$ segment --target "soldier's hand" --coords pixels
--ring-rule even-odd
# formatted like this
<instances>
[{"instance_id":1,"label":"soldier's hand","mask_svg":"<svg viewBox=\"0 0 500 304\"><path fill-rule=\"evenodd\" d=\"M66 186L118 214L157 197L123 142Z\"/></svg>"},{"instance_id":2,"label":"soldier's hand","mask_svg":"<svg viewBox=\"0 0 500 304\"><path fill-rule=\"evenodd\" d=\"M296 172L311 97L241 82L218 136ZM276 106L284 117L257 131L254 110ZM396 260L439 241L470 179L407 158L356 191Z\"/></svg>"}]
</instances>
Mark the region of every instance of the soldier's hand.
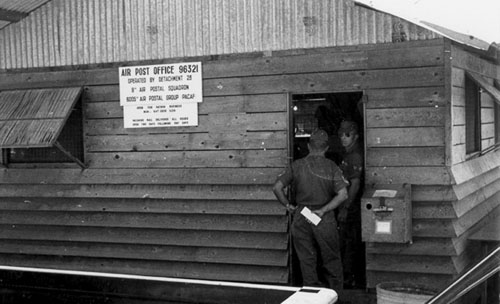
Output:
<instances>
[{"instance_id":1,"label":"soldier's hand","mask_svg":"<svg viewBox=\"0 0 500 304\"><path fill-rule=\"evenodd\" d=\"M322 209L318 209L311 212L317 215L321 218L322 218L325 213Z\"/></svg>"},{"instance_id":2,"label":"soldier's hand","mask_svg":"<svg viewBox=\"0 0 500 304\"><path fill-rule=\"evenodd\" d=\"M297 208L296 206L289 204L287 204L286 207L287 211L291 213L293 213Z\"/></svg>"}]
</instances>

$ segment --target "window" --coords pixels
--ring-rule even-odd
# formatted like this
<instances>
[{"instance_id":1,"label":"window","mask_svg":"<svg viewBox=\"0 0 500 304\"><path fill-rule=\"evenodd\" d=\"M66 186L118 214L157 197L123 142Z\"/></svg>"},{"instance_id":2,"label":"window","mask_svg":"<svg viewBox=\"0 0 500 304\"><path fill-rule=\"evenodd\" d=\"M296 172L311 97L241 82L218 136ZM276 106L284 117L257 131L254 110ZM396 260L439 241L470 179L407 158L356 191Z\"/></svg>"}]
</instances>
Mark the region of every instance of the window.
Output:
<instances>
[{"instance_id":1,"label":"window","mask_svg":"<svg viewBox=\"0 0 500 304\"><path fill-rule=\"evenodd\" d=\"M495 142L497 145L500 144L500 100L495 100L494 109L495 107ZM494 82L494 88L500 91L500 82L496 80Z\"/></svg>"},{"instance_id":2,"label":"window","mask_svg":"<svg viewBox=\"0 0 500 304\"><path fill-rule=\"evenodd\" d=\"M465 95L466 99L465 104L466 123L465 127L466 133L466 153L469 154L480 151L481 149L481 122L480 115L481 111L480 98L480 88L470 77L466 77L465 82Z\"/></svg>"},{"instance_id":3,"label":"window","mask_svg":"<svg viewBox=\"0 0 500 304\"><path fill-rule=\"evenodd\" d=\"M495 79L492 84L485 78L481 75L468 71L466 73L465 85L466 107L466 153L468 154L478 152L485 153L492 150L492 148L496 148L500 140L500 116L499 112L500 100L500 93L498 80ZM481 93L489 94L493 98L494 104L494 136L495 144L488 147L481 147Z\"/></svg>"},{"instance_id":4,"label":"window","mask_svg":"<svg viewBox=\"0 0 500 304\"><path fill-rule=\"evenodd\" d=\"M3 163L8 165L13 164L24 164L63 163L74 162L83 167L83 131L82 104L80 99L81 87L75 88L41 89L33 90L4 91L0 93L0 145L3 150Z\"/></svg>"},{"instance_id":5,"label":"window","mask_svg":"<svg viewBox=\"0 0 500 304\"><path fill-rule=\"evenodd\" d=\"M495 104L495 142L496 144L500 144L500 105L496 103Z\"/></svg>"}]
</instances>

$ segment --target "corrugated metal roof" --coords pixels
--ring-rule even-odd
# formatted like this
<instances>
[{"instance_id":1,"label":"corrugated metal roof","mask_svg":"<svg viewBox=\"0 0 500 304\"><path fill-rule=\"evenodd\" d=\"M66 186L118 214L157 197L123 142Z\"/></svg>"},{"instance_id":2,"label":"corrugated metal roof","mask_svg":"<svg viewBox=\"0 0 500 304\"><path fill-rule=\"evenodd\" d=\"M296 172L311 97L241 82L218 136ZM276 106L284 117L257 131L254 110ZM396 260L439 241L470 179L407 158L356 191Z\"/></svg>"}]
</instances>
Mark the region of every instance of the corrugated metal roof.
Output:
<instances>
[{"instance_id":1,"label":"corrugated metal roof","mask_svg":"<svg viewBox=\"0 0 500 304\"><path fill-rule=\"evenodd\" d=\"M6 91L0 92L0 147L5 148L50 147L54 144L82 91L82 87L73 87L71 88L59 88L24 90Z\"/></svg>"}]
</instances>

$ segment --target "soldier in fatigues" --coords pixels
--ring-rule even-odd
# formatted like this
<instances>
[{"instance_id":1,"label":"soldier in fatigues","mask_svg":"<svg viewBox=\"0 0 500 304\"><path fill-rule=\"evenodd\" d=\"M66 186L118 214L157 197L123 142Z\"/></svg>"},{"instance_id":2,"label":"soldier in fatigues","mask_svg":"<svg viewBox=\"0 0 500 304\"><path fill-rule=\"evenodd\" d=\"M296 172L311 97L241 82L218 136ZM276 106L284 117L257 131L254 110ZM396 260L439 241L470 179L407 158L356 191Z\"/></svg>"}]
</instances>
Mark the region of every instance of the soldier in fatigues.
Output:
<instances>
[{"instance_id":1,"label":"soldier in fatigues","mask_svg":"<svg viewBox=\"0 0 500 304\"><path fill-rule=\"evenodd\" d=\"M361 211L360 207L361 193L361 188L363 176L363 153L361 145L359 143L359 134L357 124L351 121L343 121L338 132L344 151L342 160L339 166L342 171L345 178L349 181L348 192L348 198L342 204L339 209L338 214L339 230L344 273L344 288L351 288L362 287L364 284L364 250L361 238Z\"/></svg>"},{"instance_id":2,"label":"soldier in fatigues","mask_svg":"<svg viewBox=\"0 0 500 304\"><path fill-rule=\"evenodd\" d=\"M335 163L324 156L328 148L328 134L322 130L312 132L308 146L310 152L306 157L297 160L278 178L272 190L280 202L291 212L295 211L291 231L293 242L299 261L303 279L303 286L323 286L331 288L337 291L342 290L343 284L343 275L336 220L334 211L347 197L346 183L339 168ZM322 219L316 226L307 220L300 212L305 206ZM295 191L295 199L297 207L291 205L284 190L288 186L293 186Z\"/></svg>"}]
</instances>

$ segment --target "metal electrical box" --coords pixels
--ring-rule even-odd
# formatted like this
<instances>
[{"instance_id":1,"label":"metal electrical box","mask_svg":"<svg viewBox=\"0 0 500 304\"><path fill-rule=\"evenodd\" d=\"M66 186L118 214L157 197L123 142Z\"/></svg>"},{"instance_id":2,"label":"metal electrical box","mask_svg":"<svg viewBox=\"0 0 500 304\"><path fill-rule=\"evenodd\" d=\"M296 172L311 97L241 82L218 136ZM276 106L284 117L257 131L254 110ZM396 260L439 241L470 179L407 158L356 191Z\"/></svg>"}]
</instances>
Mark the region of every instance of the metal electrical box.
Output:
<instances>
[{"instance_id":1,"label":"metal electrical box","mask_svg":"<svg viewBox=\"0 0 500 304\"><path fill-rule=\"evenodd\" d=\"M392 185L373 185L366 188L361 201L362 229L362 241L367 242L407 243L412 243L412 221L411 198L411 186L407 184Z\"/></svg>"}]
</instances>

